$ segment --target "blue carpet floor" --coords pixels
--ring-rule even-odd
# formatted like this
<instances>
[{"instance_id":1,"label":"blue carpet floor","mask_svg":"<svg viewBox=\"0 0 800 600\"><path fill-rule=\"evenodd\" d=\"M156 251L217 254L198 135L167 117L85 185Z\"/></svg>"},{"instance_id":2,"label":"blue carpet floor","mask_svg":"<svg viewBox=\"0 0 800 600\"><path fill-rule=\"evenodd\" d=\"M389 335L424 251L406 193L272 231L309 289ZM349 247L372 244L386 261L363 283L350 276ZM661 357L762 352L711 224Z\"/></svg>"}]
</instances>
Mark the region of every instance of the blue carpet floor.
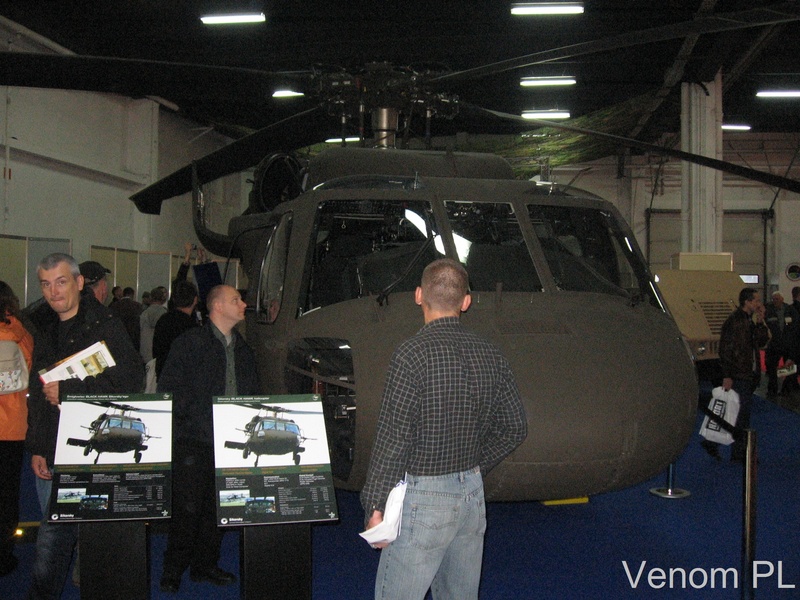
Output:
<instances>
[{"instance_id":1,"label":"blue carpet floor","mask_svg":"<svg viewBox=\"0 0 800 600\"><path fill-rule=\"evenodd\" d=\"M698 435L675 465L675 485L692 493L686 499L663 499L648 492L650 488L666 486L666 473L626 490L591 497L587 504L547 506L537 503L495 503L488 505L488 524L481 599L585 599L666 598L739 599L742 591L734 586L733 571L740 577L742 522L742 466L728 461L727 448L722 462L713 461L700 447ZM756 556L761 574L755 596L760 599L800 599L800 415L756 397L752 425L757 434L759 451ZM313 527L313 599L320 600L371 598L379 554L357 536L363 522L357 494L337 491L341 521ZM16 552L21 564L14 573L0 580L0 598L7 600L24 598L34 551L33 544L20 544ZM219 588L191 582L186 575L177 598L213 598L221 600L239 598L238 586ZM170 598L157 590L166 535L153 532L152 541L152 598ZM238 533L232 532L225 536L222 566L238 573ZM32 484L27 478L24 520L35 520ZM68 582L63 599L79 599L80 590ZM723 578L721 569L730 569Z\"/></svg>"}]
</instances>

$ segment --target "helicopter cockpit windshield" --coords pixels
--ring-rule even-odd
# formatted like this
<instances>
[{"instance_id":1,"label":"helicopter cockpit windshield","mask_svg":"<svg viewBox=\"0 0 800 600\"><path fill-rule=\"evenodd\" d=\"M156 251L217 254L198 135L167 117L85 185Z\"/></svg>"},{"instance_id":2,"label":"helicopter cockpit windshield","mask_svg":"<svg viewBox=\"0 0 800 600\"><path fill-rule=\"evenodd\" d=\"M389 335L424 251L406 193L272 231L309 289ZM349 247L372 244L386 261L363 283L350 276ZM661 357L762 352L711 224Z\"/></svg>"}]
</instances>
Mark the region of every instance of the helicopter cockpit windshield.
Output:
<instances>
[{"instance_id":1,"label":"helicopter cockpit windshield","mask_svg":"<svg viewBox=\"0 0 800 600\"><path fill-rule=\"evenodd\" d=\"M528 213L550 270L559 289L567 291L592 292L624 296L633 302L645 299L656 307L660 306L641 260L634 252L630 242L611 215L601 210L589 208L545 205L528 205Z\"/></svg>"},{"instance_id":2,"label":"helicopter cockpit windshield","mask_svg":"<svg viewBox=\"0 0 800 600\"><path fill-rule=\"evenodd\" d=\"M318 207L316 237L318 242L311 260L308 291L304 311L366 296L378 294L391 287L393 291L413 291L417 286L425 266L444 252L440 241L432 244L427 239L432 235L436 238L430 203L422 201L397 202L380 200L340 201L322 202Z\"/></svg>"},{"instance_id":3,"label":"helicopter cockpit windshield","mask_svg":"<svg viewBox=\"0 0 800 600\"><path fill-rule=\"evenodd\" d=\"M117 417L112 417L107 419L103 427L103 431L107 431L110 429L115 429L122 428L123 424L122 423L122 419Z\"/></svg>"},{"instance_id":4,"label":"helicopter cockpit windshield","mask_svg":"<svg viewBox=\"0 0 800 600\"><path fill-rule=\"evenodd\" d=\"M454 242L459 258L469 273L471 291L494 291L500 283L505 292L542 292L542 286L523 237L512 205L506 203L458 202L453 201L444 203L453 233Z\"/></svg>"}]
</instances>

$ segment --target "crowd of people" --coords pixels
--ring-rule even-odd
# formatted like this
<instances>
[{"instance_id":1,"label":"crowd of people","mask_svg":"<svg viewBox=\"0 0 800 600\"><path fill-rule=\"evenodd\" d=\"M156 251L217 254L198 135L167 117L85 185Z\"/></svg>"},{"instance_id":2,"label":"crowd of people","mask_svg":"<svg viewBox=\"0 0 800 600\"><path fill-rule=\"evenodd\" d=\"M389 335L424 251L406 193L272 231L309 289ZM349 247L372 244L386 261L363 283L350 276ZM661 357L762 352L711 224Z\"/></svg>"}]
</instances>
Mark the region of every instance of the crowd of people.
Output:
<instances>
[{"instance_id":1,"label":"crowd of people","mask_svg":"<svg viewBox=\"0 0 800 600\"><path fill-rule=\"evenodd\" d=\"M24 448L29 450L42 515L28 598L60 598L79 540L79 524L49 522L46 517L53 486L53 472L61 402L67 394L139 393L145 386L145 361L155 362L157 392L172 393L172 513L159 589L167 593L178 593L185 571L193 581L230 586L237 578L218 566L223 531L217 527L213 441L212 396L262 394L254 353L235 327L243 321L246 306L238 290L219 284L206 293L204 322L198 323L199 291L186 278L191 250L187 245L186 258L168 296L164 288L151 290L149 307L143 310L128 290L108 290L107 269L95 261L78 264L71 255L56 253L41 259L37 271L43 299L23 314L11 289L0 281L0 337L17 343L32 374L98 341L105 341L116 363L93 376L43 383L39 377L31 377L26 401L24 391L9 395L0 406L0 468L6 471L0 481L1 575L14 571L13 532L18 520L19 490ZM508 362L492 344L460 326L458 315L469 307L466 270L456 261L443 259L428 265L415 297L426 323L419 334L399 347L392 361L381 411L380 430L363 498L369 524L380 522L388 490L403 473L409 478L409 496L417 503L439 489L447 498L448 509L461 510L464 516L435 537L436 551L425 555L425 570L418 567L416 535L406 531L384 551L376 587L376 596L405 587L407 577L415 573L414 588L423 592L432 585L465 598L477 595L485 520L482 477L525 439L527 424L520 396ZM411 430L424 430L441 443L418 445L389 425L401 415ZM442 430L436 416L455 401L466 404L452 430ZM497 433L489 438L478 434L488 429ZM104 305L110 291L115 296L109 306ZM442 507L430 506L432 516ZM416 368L432 361L425 370Z\"/></svg>"},{"instance_id":2,"label":"crowd of people","mask_svg":"<svg viewBox=\"0 0 800 600\"><path fill-rule=\"evenodd\" d=\"M188 566L192 580L224 585L235 582L235 577L217 567L219 548L207 534L216 531L216 518L208 509L202 514L202 537L198 536L193 492L198 486L209 496L203 504L207 509L213 505L213 461L195 459L211 456L211 394L255 394L260 391L253 354L234 328L244 317L245 304L237 290L224 284L213 287L206 295L207 318L201 321L199 290L187 279L194 245L186 244L185 256L170 292L163 286L151 290L147 306L136 301L133 288L109 287L110 270L94 260L78 264L72 256L61 253L49 254L38 263L37 272L42 298L22 310L12 287L0 280L0 341L11 343L0 347L0 353L13 346L17 362L3 362L3 368L12 369L0 392L0 577L13 572L19 563L14 553L15 532L19 519L20 482L26 448L29 453L42 520L39 527L28 599L60 598L74 558L73 582L79 583L77 552L80 525L73 523L55 523L48 520L61 402L67 395L126 394L142 392L146 384L145 363L151 360L163 380L157 389L173 393L176 493L173 497L174 516L170 532L165 573L161 587L166 591L177 591L182 573ZM45 383L36 374L98 341L104 341L116 364L82 380L75 378ZM193 388L199 379L205 382L201 394Z\"/></svg>"},{"instance_id":3,"label":"crowd of people","mask_svg":"<svg viewBox=\"0 0 800 600\"><path fill-rule=\"evenodd\" d=\"M70 255L55 253L40 260L37 271L43 300L22 311L11 287L0 281L0 340L14 341L30 373L36 373L98 341L104 340L117 364L89 377L43 383L39 377L30 377L28 390L0 391L0 535L0 577L18 566L13 553L13 533L19 518L20 477L25 447L29 451L42 515L48 515L61 402L66 395L141 393L147 382L145 363L151 363L157 392L172 393L172 513L159 589L176 594L187 571L191 580L229 586L237 578L218 566L223 531L217 527L212 408L213 396L250 396L262 393L254 353L236 328L244 319L246 305L237 289L218 284L205 295L205 318L198 320L200 295L187 277L192 249L187 245L185 259L169 293L164 287L151 290L149 307L143 309L126 288L106 307L109 270L93 260L79 265ZM381 524L388 495L400 479L408 485L402 509L404 522L430 522L431 527L403 527L394 541L374 544L382 550L375 586L375 598L422 598L430 588L436 597L477 598L485 527L483 477L525 440L528 421L510 363L495 346L461 325L459 316L470 307L467 272L453 259L438 259L427 266L414 296L425 323L418 333L398 346L389 364L371 458L362 497L367 529ZM760 351L765 348L770 393L777 393L777 364L797 361L800 344L800 288L793 288L793 304L786 303L777 291L766 308L757 289L744 288L738 306L723 325L719 347L724 389L736 389L740 398L739 428L748 424L752 394L760 377ZM45 516L39 529L28 598L60 598L79 539L79 524L49 522ZM733 446L733 460L742 460L741 439ZM718 448L703 445L718 459ZM440 523L443 512L456 516Z\"/></svg>"}]
</instances>

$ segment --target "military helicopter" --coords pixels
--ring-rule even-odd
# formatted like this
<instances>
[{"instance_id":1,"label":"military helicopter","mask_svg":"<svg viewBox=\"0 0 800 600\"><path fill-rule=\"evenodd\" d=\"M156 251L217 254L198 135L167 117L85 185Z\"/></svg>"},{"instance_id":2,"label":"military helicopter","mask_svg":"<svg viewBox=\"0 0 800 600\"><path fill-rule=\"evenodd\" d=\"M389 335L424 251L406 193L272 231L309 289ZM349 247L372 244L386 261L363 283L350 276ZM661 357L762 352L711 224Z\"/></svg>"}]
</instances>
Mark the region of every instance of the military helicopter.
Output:
<instances>
[{"instance_id":1,"label":"military helicopter","mask_svg":"<svg viewBox=\"0 0 800 600\"><path fill-rule=\"evenodd\" d=\"M85 491L79 491L59 490L58 495L58 501L62 501L71 498L78 498L84 495Z\"/></svg>"},{"instance_id":2,"label":"military helicopter","mask_svg":"<svg viewBox=\"0 0 800 600\"><path fill-rule=\"evenodd\" d=\"M149 434L146 426L142 420L129 414L133 411L146 413L153 412L167 412L162 410L145 409L130 405L103 401L85 401L85 403L106 407L107 411L101 414L86 428L92 433L88 440L73 438L68 438L66 444L84 448L83 456L88 456L92 451L96 451L97 455L93 461L96 465L102 452L120 453L133 452L134 463L139 463L142 458L142 454L148 447L145 443L150 439L156 437Z\"/></svg>"},{"instance_id":3,"label":"military helicopter","mask_svg":"<svg viewBox=\"0 0 800 600\"><path fill-rule=\"evenodd\" d=\"M321 414L315 411L305 411L255 403L245 403L236 406L248 407L259 411L246 424L244 428L239 430L246 434L246 442L225 441L224 448L241 450L243 459L247 459L252 452L256 457L254 466L258 466L259 456L264 455L282 455L291 453L295 465L300 464L300 454L306 451L302 443L311 438L304 437L302 431L296 422L281 415L288 413L293 414Z\"/></svg>"},{"instance_id":4,"label":"military helicopter","mask_svg":"<svg viewBox=\"0 0 800 600\"><path fill-rule=\"evenodd\" d=\"M221 503L226 504L241 501L249 497L248 494L242 493L234 493L230 494L221 494Z\"/></svg>"},{"instance_id":5,"label":"military helicopter","mask_svg":"<svg viewBox=\"0 0 800 600\"><path fill-rule=\"evenodd\" d=\"M158 214L164 199L193 191L193 223L200 241L215 254L241 258L248 277L248 340L257 352L262 383L269 394L321 394L335 484L354 491L363 486L373 442L385 373L393 348L423 325L412 295L425 264L442 255L462 261L470 274L472 305L462 321L500 347L515 371L528 414L529 438L486 478L488 500L535 500L581 496L624 488L656 475L681 454L693 431L698 393L692 359L625 220L611 203L568 186L516 180L509 164L496 155L399 149L414 130L424 130L423 145L428 146L436 120L480 120L482 129L556 127L608 140L616 147L631 147L700 164L785 189L800 191L800 182L728 163L602 132L515 117L462 102L444 89L451 84L530 65L684 37L798 20L797 6L783 5L779 11L703 15L688 22L570 46L458 72L417 71L376 63L357 72L255 73L254 90L277 80L291 80L315 105L239 139L135 194L132 199L143 213ZM104 57L48 57L0 52L0 83L146 94L138 78L112 77L116 73L164 66L152 62ZM206 225L202 184L258 165L248 211L231 221L226 235ZM355 129L361 147L329 149L308 159L293 151L327 139L332 121L343 140ZM224 444L246 454L249 441ZM299 458L299 441L289 451Z\"/></svg>"}]
</instances>

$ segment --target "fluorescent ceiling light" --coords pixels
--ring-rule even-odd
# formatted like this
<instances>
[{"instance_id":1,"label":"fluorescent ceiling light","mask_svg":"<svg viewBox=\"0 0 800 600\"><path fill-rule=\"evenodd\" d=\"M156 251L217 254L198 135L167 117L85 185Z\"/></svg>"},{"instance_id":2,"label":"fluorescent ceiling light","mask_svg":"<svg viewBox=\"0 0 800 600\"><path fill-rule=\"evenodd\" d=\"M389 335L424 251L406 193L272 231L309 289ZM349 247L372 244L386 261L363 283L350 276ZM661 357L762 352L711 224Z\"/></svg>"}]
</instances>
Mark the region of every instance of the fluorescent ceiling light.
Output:
<instances>
[{"instance_id":1,"label":"fluorescent ceiling light","mask_svg":"<svg viewBox=\"0 0 800 600\"><path fill-rule=\"evenodd\" d=\"M227 24L256 23L266 22L264 13L251 13L249 14L238 14L216 15L207 15L201 17L201 21L206 25Z\"/></svg>"},{"instance_id":2,"label":"fluorescent ceiling light","mask_svg":"<svg viewBox=\"0 0 800 600\"><path fill-rule=\"evenodd\" d=\"M747 131L751 130L751 126L744 124L722 124L720 129L731 131Z\"/></svg>"},{"instance_id":3,"label":"fluorescent ceiling light","mask_svg":"<svg viewBox=\"0 0 800 600\"><path fill-rule=\"evenodd\" d=\"M516 3L512 4L511 11L511 15L556 15L581 14L585 11L582 2L542 2L540 3Z\"/></svg>"},{"instance_id":4,"label":"fluorescent ceiling light","mask_svg":"<svg viewBox=\"0 0 800 600\"><path fill-rule=\"evenodd\" d=\"M555 110L531 110L529 111L524 111L521 116L526 119L539 119L543 120L548 119L569 119L571 114L567 111Z\"/></svg>"},{"instance_id":5,"label":"fluorescent ceiling light","mask_svg":"<svg viewBox=\"0 0 800 600\"><path fill-rule=\"evenodd\" d=\"M273 98L299 97L304 96L304 93L290 90L276 90L272 95Z\"/></svg>"},{"instance_id":6,"label":"fluorescent ceiling light","mask_svg":"<svg viewBox=\"0 0 800 600\"><path fill-rule=\"evenodd\" d=\"M800 98L800 90L766 90L762 91L758 91L756 95L763 98Z\"/></svg>"},{"instance_id":7,"label":"fluorescent ceiling light","mask_svg":"<svg viewBox=\"0 0 800 600\"><path fill-rule=\"evenodd\" d=\"M337 138L331 138L324 141L327 143L340 143L343 141L341 137ZM360 137L347 137L343 140L346 142L356 142L360 141Z\"/></svg>"},{"instance_id":8,"label":"fluorescent ceiling light","mask_svg":"<svg viewBox=\"0 0 800 600\"><path fill-rule=\"evenodd\" d=\"M558 76L554 77L525 77L521 78L520 85L523 87L558 86L572 85L576 84L576 79L571 76Z\"/></svg>"}]
</instances>

